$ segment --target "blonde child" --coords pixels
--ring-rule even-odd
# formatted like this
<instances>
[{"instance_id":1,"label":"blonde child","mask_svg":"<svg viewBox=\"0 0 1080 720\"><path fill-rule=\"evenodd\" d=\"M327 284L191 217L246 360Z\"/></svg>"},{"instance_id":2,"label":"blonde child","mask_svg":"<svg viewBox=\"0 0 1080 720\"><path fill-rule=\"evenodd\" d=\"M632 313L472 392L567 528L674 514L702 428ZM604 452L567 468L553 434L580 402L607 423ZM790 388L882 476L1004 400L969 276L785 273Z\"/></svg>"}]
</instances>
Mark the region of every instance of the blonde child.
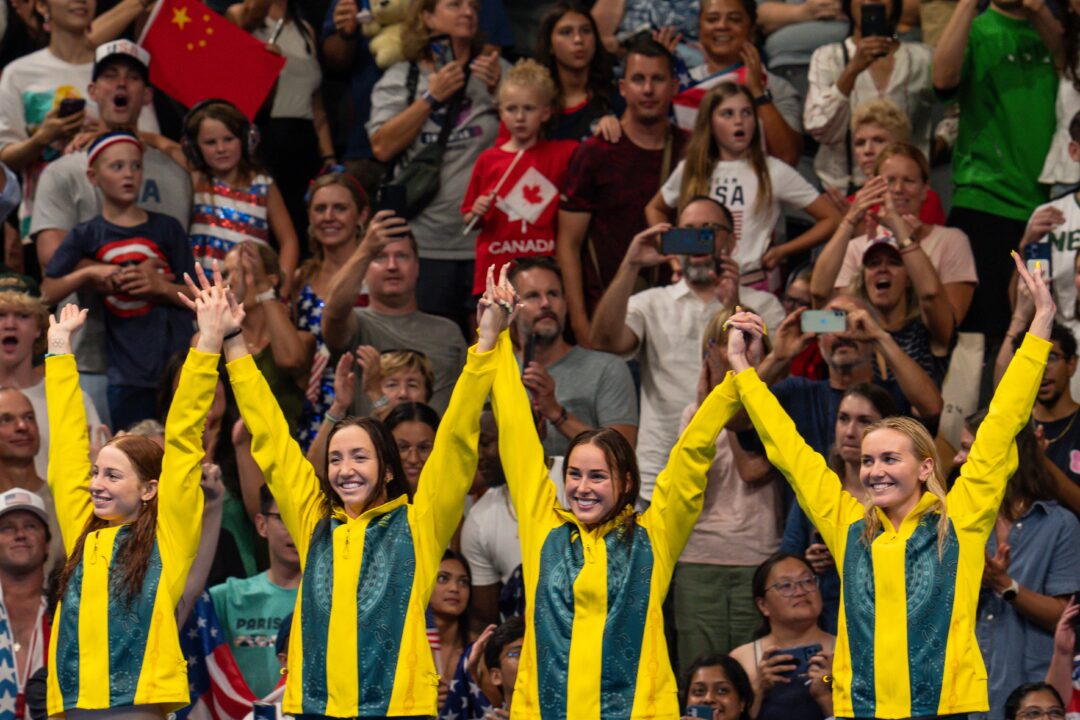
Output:
<instances>
[{"instance_id":1,"label":"blonde child","mask_svg":"<svg viewBox=\"0 0 1080 720\"><path fill-rule=\"evenodd\" d=\"M475 221L481 224L477 245L473 293L477 295L483 292L488 268L518 257L554 254L558 202L571 156L579 143L572 141L542 140L542 130L551 117L557 91L548 69L533 60L519 60L501 79L497 93L501 121L508 130L510 139L502 144L484 151L478 158L462 203L466 224Z\"/></svg>"},{"instance_id":2,"label":"blonde child","mask_svg":"<svg viewBox=\"0 0 1080 720\"><path fill-rule=\"evenodd\" d=\"M685 148L683 159L646 208L646 219L651 224L669 221L673 211L682 207L690 199L703 196L716 200L730 210L734 218L736 241L732 255L739 265L743 284L766 286L766 272L778 266L784 257L804 251L827 241L842 217L826 196L819 193L791 167L776 158L766 156L753 98L743 86L724 81L712 89L702 101L691 137ZM774 229L781 217L781 204L806 211L816 222L809 230L781 245L770 248Z\"/></svg>"},{"instance_id":3,"label":"blonde child","mask_svg":"<svg viewBox=\"0 0 1080 720\"><path fill-rule=\"evenodd\" d=\"M227 100L210 99L194 105L184 118L182 145L158 135L142 134L145 143L167 154L191 173L194 190L190 234L190 242L197 262L209 272L214 259L223 262L227 253L238 244L248 240L268 246L271 232L277 242L284 285L282 296L289 297L289 282L294 277L299 259L299 241L282 196L271 177L263 172L253 157L252 127L245 115Z\"/></svg>"}]
</instances>

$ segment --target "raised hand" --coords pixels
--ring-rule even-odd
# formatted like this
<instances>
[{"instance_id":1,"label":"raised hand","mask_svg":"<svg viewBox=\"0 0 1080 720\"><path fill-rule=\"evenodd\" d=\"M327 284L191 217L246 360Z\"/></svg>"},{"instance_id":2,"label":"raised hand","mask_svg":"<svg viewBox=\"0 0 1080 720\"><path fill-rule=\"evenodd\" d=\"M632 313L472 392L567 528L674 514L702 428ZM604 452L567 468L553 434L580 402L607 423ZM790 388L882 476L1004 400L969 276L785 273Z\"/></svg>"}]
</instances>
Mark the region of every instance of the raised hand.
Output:
<instances>
[{"instance_id":1,"label":"raised hand","mask_svg":"<svg viewBox=\"0 0 1080 720\"><path fill-rule=\"evenodd\" d=\"M478 303L478 319L479 331L478 350L484 353L494 348L500 333L508 327L520 307L515 290L507 278L510 264L506 263L501 267L498 285L494 281L494 266L489 266L487 273L486 290Z\"/></svg>"},{"instance_id":2,"label":"raised hand","mask_svg":"<svg viewBox=\"0 0 1080 720\"><path fill-rule=\"evenodd\" d=\"M338 418L343 418L349 414L354 401L355 393L355 374L353 370L353 357L347 353L343 353L335 368L333 384L335 396L328 413Z\"/></svg>"},{"instance_id":3,"label":"raised hand","mask_svg":"<svg viewBox=\"0 0 1080 720\"><path fill-rule=\"evenodd\" d=\"M1020 244L1020 249L1033 242L1038 242L1048 233L1054 230L1065 222L1064 214L1058 208L1051 206L1045 206L1035 212L1029 220Z\"/></svg>"},{"instance_id":4,"label":"raised hand","mask_svg":"<svg viewBox=\"0 0 1080 720\"><path fill-rule=\"evenodd\" d=\"M190 309L196 313L199 336L195 347L202 352L219 353L226 335L232 337L241 327L245 314L242 305L238 304L223 282L218 264L214 260L213 269L214 284L211 284L201 266L196 266L197 283L185 272L184 280L192 294L192 299L178 292L182 302Z\"/></svg>"},{"instance_id":5,"label":"raised hand","mask_svg":"<svg viewBox=\"0 0 1080 720\"><path fill-rule=\"evenodd\" d=\"M373 259L382 253L386 246L396 241L407 238L411 231L410 227L405 219L396 215L392 210L381 210L375 214L370 223L357 251L367 253L369 257Z\"/></svg>"},{"instance_id":6,"label":"raised hand","mask_svg":"<svg viewBox=\"0 0 1080 720\"><path fill-rule=\"evenodd\" d=\"M1016 268L1021 280L1030 293L1035 305L1035 312L1028 332L1037 337L1049 339L1050 333L1056 312L1056 305L1045 278L1046 268L1037 265L1036 271L1034 275L1028 272L1024 260L1014 251L1012 255Z\"/></svg>"},{"instance_id":7,"label":"raised hand","mask_svg":"<svg viewBox=\"0 0 1080 720\"><path fill-rule=\"evenodd\" d=\"M877 176L870 179L856 194L848 210L844 220L854 226L861 222L868 210L882 203L887 195L888 183L883 177Z\"/></svg>"},{"instance_id":8,"label":"raised hand","mask_svg":"<svg viewBox=\"0 0 1080 720\"><path fill-rule=\"evenodd\" d=\"M756 314L736 308L737 312L731 316L725 324L728 332L728 362L734 372L738 373L759 363L763 354L763 346L762 339L766 332L764 321Z\"/></svg>"},{"instance_id":9,"label":"raised hand","mask_svg":"<svg viewBox=\"0 0 1080 720\"><path fill-rule=\"evenodd\" d=\"M493 624L489 624L474 642L471 648L467 661L466 668L470 676L474 679L479 678L480 663L489 640L497 626Z\"/></svg>"},{"instance_id":10,"label":"raised hand","mask_svg":"<svg viewBox=\"0 0 1080 720\"><path fill-rule=\"evenodd\" d=\"M49 320L49 327L47 335L48 341L48 352L52 354L71 354L71 336L84 325L88 313L88 309L80 309L77 305L69 304L62 307L58 314L58 319L50 315Z\"/></svg>"},{"instance_id":11,"label":"raised hand","mask_svg":"<svg viewBox=\"0 0 1080 720\"><path fill-rule=\"evenodd\" d=\"M662 263L671 261L673 257L662 254L659 247L661 234L672 228L671 223L659 223L637 234L630 242L623 262L636 269L652 267Z\"/></svg>"},{"instance_id":12,"label":"raised hand","mask_svg":"<svg viewBox=\"0 0 1080 720\"><path fill-rule=\"evenodd\" d=\"M321 395L321 391L322 377L328 365L329 359L329 352L324 348L320 351L315 353L307 386L305 390L305 399L309 402L316 403Z\"/></svg>"}]
</instances>

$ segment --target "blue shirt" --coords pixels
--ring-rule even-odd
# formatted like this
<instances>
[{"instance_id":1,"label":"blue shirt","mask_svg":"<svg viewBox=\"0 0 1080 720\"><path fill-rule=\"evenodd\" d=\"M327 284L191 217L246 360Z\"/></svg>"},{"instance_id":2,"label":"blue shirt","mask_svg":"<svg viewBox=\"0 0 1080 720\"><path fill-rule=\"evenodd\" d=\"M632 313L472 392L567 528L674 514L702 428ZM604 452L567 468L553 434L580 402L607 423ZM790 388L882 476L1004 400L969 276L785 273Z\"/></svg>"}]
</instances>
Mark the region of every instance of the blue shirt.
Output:
<instances>
[{"instance_id":1,"label":"blue shirt","mask_svg":"<svg viewBox=\"0 0 1080 720\"><path fill-rule=\"evenodd\" d=\"M344 157L351 160L368 159L373 158L370 142L365 127L370 115L372 90L382 74L368 48L368 40L361 33L356 36L356 50L349 73L352 103L349 109L346 125L348 132ZM333 20L333 14L338 0L333 0L329 7L320 32L320 42L324 42L328 37L336 32Z\"/></svg>"},{"instance_id":2,"label":"blue shirt","mask_svg":"<svg viewBox=\"0 0 1080 720\"><path fill-rule=\"evenodd\" d=\"M976 626L976 635L988 671L990 712L985 716L993 720L1002 720L1005 701L1009 693L1021 683L1044 680L1053 651L1053 633L1043 629L985 587L980 594ZM1066 595L1080 589L1080 524L1072 513L1051 501L1038 501L1011 527L1007 542L1011 549L1009 573L1023 588L1045 595L1056 596ZM991 532L986 551L991 555L996 553L998 542L996 530Z\"/></svg>"}]
</instances>

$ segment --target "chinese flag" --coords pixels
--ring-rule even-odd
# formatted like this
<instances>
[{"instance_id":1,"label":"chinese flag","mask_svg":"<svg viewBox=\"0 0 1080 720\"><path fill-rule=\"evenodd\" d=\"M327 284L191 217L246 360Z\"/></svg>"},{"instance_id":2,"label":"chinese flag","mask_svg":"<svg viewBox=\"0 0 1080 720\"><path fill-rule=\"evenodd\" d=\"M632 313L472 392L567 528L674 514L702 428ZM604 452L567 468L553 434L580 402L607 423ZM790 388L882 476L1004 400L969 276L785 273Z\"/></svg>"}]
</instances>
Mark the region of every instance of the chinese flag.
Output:
<instances>
[{"instance_id":1,"label":"chinese flag","mask_svg":"<svg viewBox=\"0 0 1080 720\"><path fill-rule=\"evenodd\" d=\"M253 118L273 86L285 62L284 58L266 50L263 43L219 15L197 0L160 0L145 27L140 44L151 54L150 81L156 88L188 107L208 98L220 98L233 102L249 119Z\"/></svg>"}]
</instances>

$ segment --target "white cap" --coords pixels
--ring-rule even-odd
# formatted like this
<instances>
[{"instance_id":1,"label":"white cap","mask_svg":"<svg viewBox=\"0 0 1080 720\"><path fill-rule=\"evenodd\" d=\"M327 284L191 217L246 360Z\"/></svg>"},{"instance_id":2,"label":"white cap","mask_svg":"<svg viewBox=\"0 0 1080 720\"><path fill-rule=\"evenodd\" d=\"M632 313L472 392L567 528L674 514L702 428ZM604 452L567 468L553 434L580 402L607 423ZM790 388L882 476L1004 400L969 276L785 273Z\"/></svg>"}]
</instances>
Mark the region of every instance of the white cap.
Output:
<instances>
[{"instance_id":1,"label":"white cap","mask_svg":"<svg viewBox=\"0 0 1080 720\"><path fill-rule=\"evenodd\" d=\"M43 501L36 493L20 488L13 488L0 494L0 516L8 512L19 510L31 512L39 516L48 527L49 517Z\"/></svg>"},{"instance_id":2,"label":"white cap","mask_svg":"<svg viewBox=\"0 0 1080 720\"><path fill-rule=\"evenodd\" d=\"M100 72L101 66L105 60L115 56L124 56L140 65L147 80L151 56L147 51L137 44L127 39L119 39L100 45L96 50L92 78L96 80Z\"/></svg>"}]
</instances>

